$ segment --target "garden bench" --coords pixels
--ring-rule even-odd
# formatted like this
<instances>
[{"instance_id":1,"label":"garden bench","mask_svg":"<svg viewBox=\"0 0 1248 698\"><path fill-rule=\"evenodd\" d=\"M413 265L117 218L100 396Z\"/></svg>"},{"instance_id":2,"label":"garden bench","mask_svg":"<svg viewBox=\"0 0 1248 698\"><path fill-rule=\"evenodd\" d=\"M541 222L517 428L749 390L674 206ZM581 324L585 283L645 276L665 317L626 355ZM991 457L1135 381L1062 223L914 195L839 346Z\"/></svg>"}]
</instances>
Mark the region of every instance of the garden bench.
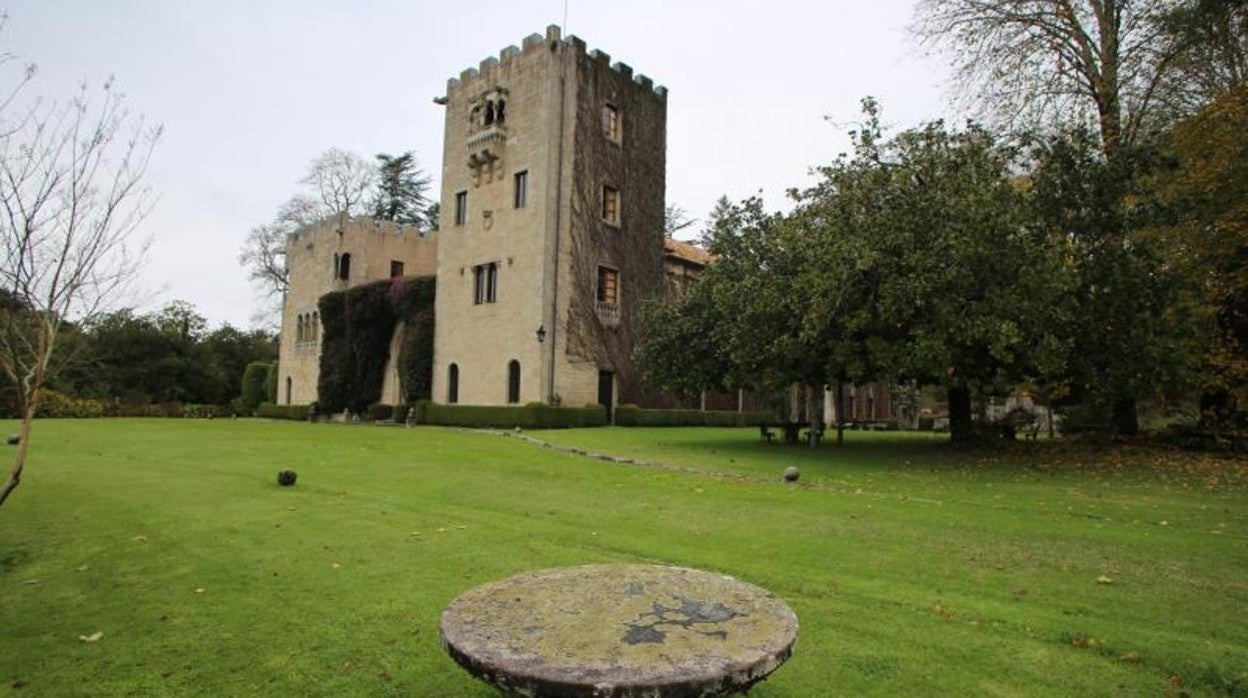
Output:
<instances>
[{"instance_id":1,"label":"garden bench","mask_svg":"<svg viewBox=\"0 0 1248 698\"><path fill-rule=\"evenodd\" d=\"M797 639L797 618L784 602L763 589L725 576L687 568L639 564L620 564L557 568L519 575L472 589L452 601L440 618L441 645L459 665L473 675L508 694L532 696L591 696L605 698L632 696L717 696L743 690L767 677L790 657Z\"/></svg>"}]
</instances>

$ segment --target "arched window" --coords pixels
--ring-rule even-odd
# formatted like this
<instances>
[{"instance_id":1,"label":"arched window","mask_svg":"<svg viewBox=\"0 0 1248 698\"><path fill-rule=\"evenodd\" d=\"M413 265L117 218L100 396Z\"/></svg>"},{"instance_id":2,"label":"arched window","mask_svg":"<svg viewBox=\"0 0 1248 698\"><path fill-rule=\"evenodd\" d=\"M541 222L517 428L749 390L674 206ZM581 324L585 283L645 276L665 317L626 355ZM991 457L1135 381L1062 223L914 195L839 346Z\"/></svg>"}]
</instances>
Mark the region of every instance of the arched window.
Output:
<instances>
[{"instance_id":1,"label":"arched window","mask_svg":"<svg viewBox=\"0 0 1248 698\"><path fill-rule=\"evenodd\" d=\"M286 379L286 404L289 405L293 403L291 403L292 395L292 379L289 375Z\"/></svg>"},{"instance_id":2,"label":"arched window","mask_svg":"<svg viewBox=\"0 0 1248 698\"><path fill-rule=\"evenodd\" d=\"M305 329L304 316L301 314L297 316L296 341L299 342L304 341Z\"/></svg>"},{"instance_id":3,"label":"arched window","mask_svg":"<svg viewBox=\"0 0 1248 698\"><path fill-rule=\"evenodd\" d=\"M495 120L498 125L503 125L505 121L505 101L500 99L497 103L495 114Z\"/></svg>"},{"instance_id":4,"label":"arched window","mask_svg":"<svg viewBox=\"0 0 1248 698\"><path fill-rule=\"evenodd\" d=\"M494 123L495 117L494 103L490 101L486 103L484 115L484 125L488 126Z\"/></svg>"},{"instance_id":5,"label":"arched window","mask_svg":"<svg viewBox=\"0 0 1248 698\"><path fill-rule=\"evenodd\" d=\"M458 404L458 392L459 370L457 364L451 363L448 370L447 404Z\"/></svg>"},{"instance_id":6,"label":"arched window","mask_svg":"<svg viewBox=\"0 0 1248 698\"><path fill-rule=\"evenodd\" d=\"M341 254L339 265L339 273L338 278L342 280L349 280L350 274L351 255L348 253Z\"/></svg>"},{"instance_id":7,"label":"arched window","mask_svg":"<svg viewBox=\"0 0 1248 698\"><path fill-rule=\"evenodd\" d=\"M331 271L331 278L337 279L340 271L340 264L341 262L339 253L334 253L333 262L333 267Z\"/></svg>"},{"instance_id":8,"label":"arched window","mask_svg":"<svg viewBox=\"0 0 1248 698\"><path fill-rule=\"evenodd\" d=\"M508 363L508 383L507 402L511 404L519 403L520 399L520 363L513 359Z\"/></svg>"}]
</instances>

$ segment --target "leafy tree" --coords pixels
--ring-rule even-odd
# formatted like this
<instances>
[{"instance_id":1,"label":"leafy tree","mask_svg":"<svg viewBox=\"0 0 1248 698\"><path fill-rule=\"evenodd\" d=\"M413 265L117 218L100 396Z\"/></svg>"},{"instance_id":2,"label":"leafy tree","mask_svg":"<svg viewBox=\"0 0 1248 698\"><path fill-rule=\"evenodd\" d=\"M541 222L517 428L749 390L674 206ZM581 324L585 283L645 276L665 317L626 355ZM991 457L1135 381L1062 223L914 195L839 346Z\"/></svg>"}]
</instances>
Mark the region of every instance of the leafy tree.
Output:
<instances>
[{"instance_id":1,"label":"leafy tree","mask_svg":"<svg viewBox=\"0 0 1248 698\"><path fill-rule=\"evenodd\" d=\"M1161 203L1174 217L1150 232L1168 264L1196 286L1197 299L1191 313L1202 322L1199 356L1204 405L1213 423L1222 422L1238 408L1237 398L1248 386L1248 86L1242 85L1214 101L1201 112L1176 126L1167 146L1176 164L1151 182Z\"/></svg>"},{"instance_id":2,"label":"leafy tree","mask_svg":"<svg viewBox=\"0 0 1248 698\"><path fill-rule=\"evenodd\" d=\"M408 151L396 156L382 153L376 155L378 176L376 189L373 200L373 214L375 218L424 227L429 225L428 209L431 204L427 194L431 180L419 167L413 152Z\"/></svg>"},{"instance_id":3,"label":"leafy tree","mask_svg":"<svg viewBox=\"0 0 1248 698\"><path fill-rule=\"evenodd\" d=\"M1138 432L1137 400L1186 385L1192 325L1182 303L1185 280L1157 247L1141 234L1154 214L1150 193L1144 189L1145 175L1158 165L1154 154L1147 148L1124 150L1115 160L1108 160L1099 152L1093 135L1077 130L1043 139L1032 148L1035 165L1030 181L1037 224L1062 240L1068 268L1076 277L1071 297L1075 310L1065 328L1066 341L1074 348L1066 373L1070 400L1109 414L1115 432L1130 435Z\"/></svg>"}]
</instances>

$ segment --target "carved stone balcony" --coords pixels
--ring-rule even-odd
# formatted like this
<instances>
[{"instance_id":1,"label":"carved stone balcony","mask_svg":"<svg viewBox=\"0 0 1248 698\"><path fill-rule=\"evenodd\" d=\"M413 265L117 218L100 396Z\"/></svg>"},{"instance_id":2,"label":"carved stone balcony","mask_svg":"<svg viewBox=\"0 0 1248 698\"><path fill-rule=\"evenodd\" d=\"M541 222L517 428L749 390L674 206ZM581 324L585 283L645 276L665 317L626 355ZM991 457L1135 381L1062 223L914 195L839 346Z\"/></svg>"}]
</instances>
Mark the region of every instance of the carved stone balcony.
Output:
<instances>
[{"instance_id":1,"label":"carved stone balcony","mask_svg":"<svg viewBox=\"0 0 1248 698\"><path fill-rule=\"evenodd\" d=\"M599 319L604 325L611 326L615 326L619 324L620 318L620 312L618 303L596 300L595 303L595 311Z\"/></svg>"},{"instance_id":2,"label":"carved stone balcony","mask_svg":"<svg viewBox=\"0 0 1248 698\"><path fill-rule=\"evenodd\" d=\"M506 130L503 126L493 125L469 136L467 143L468 157L467 165L473 172L475 185L480 185L484 176L485 182L493 181L495 174L501 176L502 168L502 162L506 140Z\"/></svg>"}]
</instances>

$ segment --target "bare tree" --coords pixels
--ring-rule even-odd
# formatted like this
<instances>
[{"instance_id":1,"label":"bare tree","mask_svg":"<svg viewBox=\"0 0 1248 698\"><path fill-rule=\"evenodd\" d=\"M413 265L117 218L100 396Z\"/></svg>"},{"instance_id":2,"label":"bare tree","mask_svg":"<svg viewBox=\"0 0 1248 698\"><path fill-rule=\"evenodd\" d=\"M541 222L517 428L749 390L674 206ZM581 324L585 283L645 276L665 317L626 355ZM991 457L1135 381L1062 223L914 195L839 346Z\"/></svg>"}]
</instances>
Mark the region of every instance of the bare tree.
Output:
<instances>
[{"instance_id":1,"label":"bare tree","mask_svg":"<svg viewBox=\"0 0 1248 698\"><path fill-rule=\"evenodd\" d=\"M1174 3L1167 0L920 0L912 30L924 44L947 51L965 104L1012 126L1077 121L1098 127L1104 154L1112 157L1120 147L1131 145L1158 125L1154 116L1160 82L1176 53L1159 20Z\"/></svg>"},{"instance_id":2,"label":"bare tree","mask_svg":"<svg viewBox=\"0 0 1248 698\"><path fill-rule=\"evenodd\" d=\"M249 278L264 290L270 296L283 294L288 290L289 282L286 264L286 245L289 229L277 222L259 225L253 228L248 234L238 259L241 264L248 269Z\"/></svg>"},{"instance_id":3,"label":"bare tree","mask_svg":"<svg viewBox=\"0 0 1248 698\"><path fill-rule=\"evenodd\" d=\"M300 181L313 189L330 214L348 219L357 212L361 204L368 198L377 177L377 170L374 164L356 154L336 148L330 148L311 162L306 176Z\"/></svg>"},{"instance_id":4,"label":"bare tree","mask_svg":"<svg viewBox=\"0 0 1248 698\"><path fill-rule=\"evenodd\" d=\"M88 323L119 301L133 280L146 251L146 242L132 240L152 201L150 189L141 182L161 131L123 109L122 96L112 89L111 79L96 106L86 85L67 103L37 103L14 119L4 118L5 128L0 134L0 281L9 301L0 312L0 368L15 389L22 420L14 464L0 491L1 505L20 483L30 443L31 425L40 403L41 390L56 369L58 340L67 321Z\"/></svg>"}]
</instances>

